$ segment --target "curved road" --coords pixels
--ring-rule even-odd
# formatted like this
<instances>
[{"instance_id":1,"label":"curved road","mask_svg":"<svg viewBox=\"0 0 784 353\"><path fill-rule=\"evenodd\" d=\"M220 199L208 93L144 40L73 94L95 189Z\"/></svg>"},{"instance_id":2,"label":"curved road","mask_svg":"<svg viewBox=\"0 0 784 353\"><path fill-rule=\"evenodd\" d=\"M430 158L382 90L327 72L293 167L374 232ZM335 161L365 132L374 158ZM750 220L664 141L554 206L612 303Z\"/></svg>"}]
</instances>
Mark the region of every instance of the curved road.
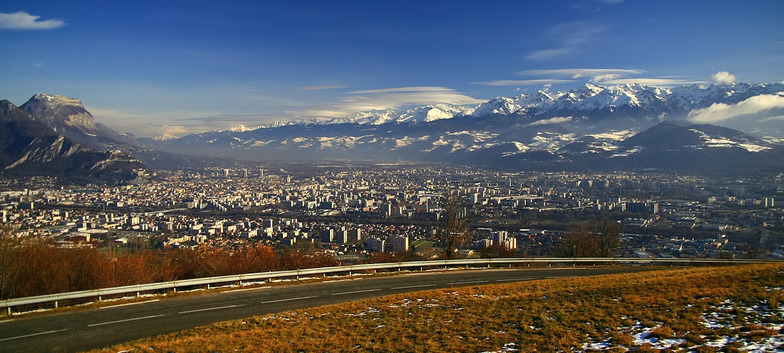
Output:
<instances>
[{"instance_id":1,"label":"curved road","mask_svg":"<svg viewBox=\"0 0 784 353\"><path fill-rule=\"evenodd\" d=\"M643 271L648 268L629 268L495 269L461 271L429 272L379 277L360 277L315 283L280 286L268 286L161 299L152 299L144 302L68 312L54 313L38 316L0 321L0 352L73 352L94 349L141 338L178 331L221 321L350 301L386 295L424 290L550 278L594 275Z\"/></svg>"}]
</instances>

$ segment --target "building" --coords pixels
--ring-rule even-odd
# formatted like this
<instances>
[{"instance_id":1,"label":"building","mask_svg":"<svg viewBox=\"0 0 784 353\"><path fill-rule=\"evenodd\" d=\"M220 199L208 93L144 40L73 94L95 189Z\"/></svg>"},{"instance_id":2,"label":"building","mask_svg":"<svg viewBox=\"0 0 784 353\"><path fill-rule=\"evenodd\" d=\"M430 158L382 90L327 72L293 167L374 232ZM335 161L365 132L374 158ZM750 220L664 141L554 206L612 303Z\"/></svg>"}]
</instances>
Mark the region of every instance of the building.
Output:
<instances>
[{"instance_id":1,"label":"building","mask_svg":"<svg viewBox=\"0 0 784 353\"><path fill-rule=\"evenodd\" d=\"M367 239L367 248L372 251L377 252L384 252L385 250L385 245L386 241L375 237L371 237Z\"/></svg>"},{"instance_id":2,"label":"building","mask_svg":"<svg viewBox=\"0 0 784 353\"><path fill-rule=\"evenodd\" d=\"M402 251L408 251L409 249L409 239L407 236L401 235L396 235L391 237L390 242L393 251L397 252Z\"/></svg>"}]
</instances>

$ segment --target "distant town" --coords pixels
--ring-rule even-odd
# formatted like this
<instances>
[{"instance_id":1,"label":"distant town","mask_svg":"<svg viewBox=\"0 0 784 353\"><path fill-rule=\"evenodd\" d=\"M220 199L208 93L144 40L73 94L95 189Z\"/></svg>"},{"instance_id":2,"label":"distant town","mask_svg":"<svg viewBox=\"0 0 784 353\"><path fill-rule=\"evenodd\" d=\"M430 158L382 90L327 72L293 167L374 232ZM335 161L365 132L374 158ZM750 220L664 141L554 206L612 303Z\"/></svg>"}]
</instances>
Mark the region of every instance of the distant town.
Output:
<instances>
[{"instance_id":1,"label":"distant town","mask_svg":"<svg viewBox=\"0 0 784 353\"><path fill-rule=\"evenodd\" d=\"M615 257L666 257L784 258L784 208L784 174L743 179L650 173L614 173L597 174L558 172L500 172L469 168L410 164L360 165L299 165L236 166L174 171L138 171L139 177L127 185L115 186L90 185L60 186L51 177L0 180L0 219L17 238L44 238L61 248L183 248L216 247L234 250L257 243L279 249L305 249L349 263L383 252L418 258L438 258L443 250L436 239L446 195L458 195L471 228L472 242L457 252L460 257L497 256L551 256L558 240L576 227L608 220L620 224L620 242Z\"/></svg>"}]
</instances>

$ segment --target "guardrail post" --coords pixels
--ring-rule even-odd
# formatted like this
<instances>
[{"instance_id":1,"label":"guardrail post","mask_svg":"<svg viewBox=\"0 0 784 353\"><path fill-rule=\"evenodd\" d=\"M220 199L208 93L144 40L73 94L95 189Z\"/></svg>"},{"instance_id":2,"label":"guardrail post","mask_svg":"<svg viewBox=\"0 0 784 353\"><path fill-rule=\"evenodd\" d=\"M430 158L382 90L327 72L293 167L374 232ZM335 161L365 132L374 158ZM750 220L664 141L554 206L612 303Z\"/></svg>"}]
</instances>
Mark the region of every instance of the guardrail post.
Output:
<instances>
[{"instance_id":1,"label":"guardrail post","mask_svg":"<svg viewBox=\"0 0 784 353\"><path fill-rule=\"evenodd\" d=\"M100 295L99 294L98 299L99 302L102 301L102 296Z\"/></svg>"},{"instance_id":2,"label":"guardrail post","mask_svg":"<svg viewBox=\"0 0 784 353\"><path fill-rule=\"evenodd\" d=\"M136 297L139 298L140 297L140 293L138 290L136 293Z\"/></svg>"},{"instance_id":3,"label":"guardrail post","mask_svg":"<svg viewBox=\"0 0 784 353\"><path fill-rule=\"evenodd\" d=\"M59 305L58 301L54 301L54 307L56 310L59 306Z\"/></svg>"},{"instance_id":4,"label":"guardrail post","mask_svg":"<svg viewBox=\"0 0 784 353\"><path fill-rule=\"evenodd\" d=\"M9 307L7 307L7 315L10 316L12 315L12 309L9 305Z\"/></svg>"}]
</instances>

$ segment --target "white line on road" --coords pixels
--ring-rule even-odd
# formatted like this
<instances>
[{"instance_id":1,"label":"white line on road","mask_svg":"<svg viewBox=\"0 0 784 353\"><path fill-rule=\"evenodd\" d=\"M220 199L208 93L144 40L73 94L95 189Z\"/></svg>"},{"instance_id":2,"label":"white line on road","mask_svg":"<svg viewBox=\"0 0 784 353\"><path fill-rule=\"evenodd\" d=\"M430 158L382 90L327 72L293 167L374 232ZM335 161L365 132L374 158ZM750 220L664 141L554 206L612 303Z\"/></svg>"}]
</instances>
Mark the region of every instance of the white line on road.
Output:
<instances>
[{"instance_id":1,"label":"white line on road","mask_svg":"<svg viewBox=\"0 0 784 353\"><path fill-rule=\"evenodd\" d=\"M267 304L284 302L289 301L303 300L307 299L316 298L316 296L308 296L304 297L290 298L274 300L260 302L263 304Z\"/></svg>"},{"instance_id":2,"label":"white line on road","mask_svg":"<svg viewBox=\"0 0 784 353\"><path fill-rule=\"evenodd\" d=\"M101 309L107 309L120 307L136 305L141 304L156 302L160 300L161 299L155 299L153 300L152 300L137 302L121 304L114 305L102 307L99 308Z\"/></svg>"},{"instance_id":3,"label":"white line on road","mask_svg":"<svg viewBox=\"0 0 784 353\"><path fill-rule=\"evenodd\" d=\"M494 281L499 282L503 282L520 281L524 281L531 280L531 278L520 278L518 279L498 279Z\"/></svg>"},{"instance_id":4,"label":"white line on road","mask_svg":"<svg viewBox=\"0 0 784 353\"><path fill-rule=\"evenodd\" d=\"M448 285L459 285L472 284L487 283L490 281L468 281L464 282L460 282L448 283Z\"/></svg>"},{"instance_id":5,"label":"white line on road","mask_svg":"<svg viewBox=\"0 0 784 353\"><path fill-rule=\"evenodd\" d=\"M243 304L238 304L236 305L232 305L217 307L207 308L197 309L179 312L178 314L183 314L199 312L217 310L227 309L244 306Z\"/></svg>"},{"instance_id":6,"label":"white line on road","mask_svg":"<svg viewBox=\"0 0 784 353\"><path fill-rule=\"evenodd\" d=\"M381 291L380 287L379 289L374 289L362 290L346 292L337 293L333 293L330 295L335 296L352 294L365 293L370 292Z\"/></svg>"},{"instance_id":7,"label":"white line on road","mask_svg":"<svg viewBox=\"0 0 784 353\"><path fill-rule=\"evenodd\" d=\"M421 288L430 287L436 286L436 284L427 284L425 285L416 285L399 287L395 287L391 288L392 290L405 289Z\"/></svg>"},{"instance_id":8,"label":"white line on road","mask_svg":"<svg viewBox=\"0 0 784 353\"><path fill-rule=\"evenodd\" d=\"M220 293L232 293L248 291L252 291L272 288L268 286L263 286L261 287L255 287L249 288L235 289L222 292Z\"/></svg>"},{"instance_id":9,"label":"white line on road","mask_svg":"<svg viewBox=\"0 0 784 353\"><path fill-rule=\"evenodd\" d=\"M89 327L93 327L113 324L127 322L141 320L154 318L166 316L162 314L160 315L154 315L142 317L126 319L113 321L94 324L91 324L87 326Z\"/></svg>"},{"instance_id":10,"label":"white line on road","mask_svg":"<svg viewBox=\"0 0 784 353\"><path fill-rule=\"evenodd\" d=\"M0 339L0 342L13 340L18 339L31 337L50 334L66 331L68 329L59 329L61 330L57 330L42 332L30 334L19 336Z\"/></svg>"}]
</instances>

